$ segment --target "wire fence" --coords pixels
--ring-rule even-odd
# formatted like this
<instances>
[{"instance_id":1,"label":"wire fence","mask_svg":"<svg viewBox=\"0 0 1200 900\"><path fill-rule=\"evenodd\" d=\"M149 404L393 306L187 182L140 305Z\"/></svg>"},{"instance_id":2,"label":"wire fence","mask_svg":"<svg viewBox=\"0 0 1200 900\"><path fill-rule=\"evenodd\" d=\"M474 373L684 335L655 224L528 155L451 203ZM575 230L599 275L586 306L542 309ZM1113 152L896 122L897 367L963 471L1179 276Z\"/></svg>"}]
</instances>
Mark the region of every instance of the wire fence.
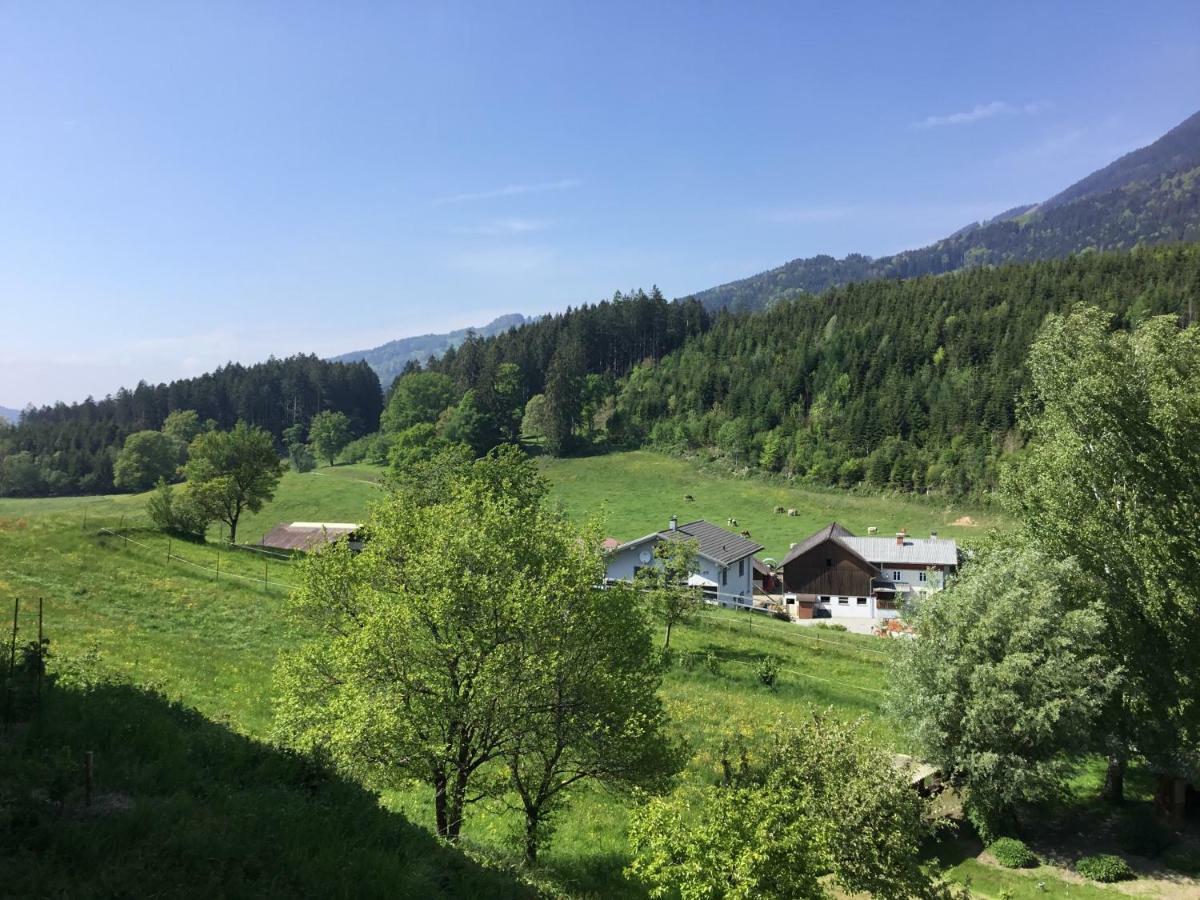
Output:
<instances>
[{"instance_id":1,"label":"wire fence","mask_svg":"<svg viewBox=\"0 0 1200 900\"><path fill-rule=\"evenodd\" d=\"M223 578L261 586L265 588L278 587L290 591L295 589L295 584L271 579L269 571L269 561L264 560L263 577L249 576L227 570L222 571L220 565L220 543L218 546L215 566L208 566L183 557L173 552L173 543L169 538L165 559L166 563L178 562L197 570L212 574L214 580L218 582ZM161 553L160 549L130 537L127 532L123 533L103 526L96 531L124 541L125 548L131 545L157 555ZM228 545L241 549L241 545Z\"/></svg>"}]
</instances>

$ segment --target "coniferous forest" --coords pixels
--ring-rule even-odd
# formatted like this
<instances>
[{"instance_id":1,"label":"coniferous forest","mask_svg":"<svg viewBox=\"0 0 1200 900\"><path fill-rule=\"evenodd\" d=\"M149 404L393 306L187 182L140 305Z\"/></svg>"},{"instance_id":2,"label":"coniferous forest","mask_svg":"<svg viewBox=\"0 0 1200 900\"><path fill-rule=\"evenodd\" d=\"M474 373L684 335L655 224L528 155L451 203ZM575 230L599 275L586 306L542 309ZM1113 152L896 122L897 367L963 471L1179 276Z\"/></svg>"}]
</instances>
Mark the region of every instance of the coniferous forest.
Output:
<instances>
[{"instance_id":1,"label":"coniferous forest","mask_svg":"<svg viewBox=\"0 0 1200 900\"><path fill-rule=\"evenodd\" d=\"M113 491L113 463L127 436L138 431L159 429L173 410L195 410L201 421L226 430L241 421L267 429L279 444L285 427L306 422L323 409L341 412L348 416L353 433L360 434L376 429L382 402L378 376L364 363L331 363L308 354L248 366L232 363L200 376L156 385L141 383L98 401L91 399L24 411L16 428L0 429L0 494L49 494L100 493Z\"/></svg>"},{"instance_id":2,"label":"coniferous forest","mask_svg":"<svg viewBox=\"0 0 1200 900\"><path fill-rule=\"evenodd\" d=\"M388 414L377 378L365 363L330 363L303 356L247 367L231 364L203 377L120 392L111 398L26 412L19 426L0 432L0 476L0 492L58 494L112 490L112 465L126 435L159 426L172 410L191 409L225 429L240 420L265 427L279 442L286 427L306 424L322 409L346 413L353 438L377 432L381 461L402 431L418 426L399 442L464 442L479 454L500 443L532 438L556 456L611 446L712 453L738 468L761 469L815 484L962 495L984 495L996 486L1000 458L1024 446L1016 409L1027 384L1024 356L1046 316L1084 302L1112 312L1121 328L1164 312L1190 320L1200 302L1200 245L1184 244L904 279L870 281L778 303L766 311L709 314L698 300L667 302L659 292L636 291L541 318L487 339L475 335L423 366L411 362L391 387ZM423 397L414 413L410 396Z\"/></svg>"}]
</instances>

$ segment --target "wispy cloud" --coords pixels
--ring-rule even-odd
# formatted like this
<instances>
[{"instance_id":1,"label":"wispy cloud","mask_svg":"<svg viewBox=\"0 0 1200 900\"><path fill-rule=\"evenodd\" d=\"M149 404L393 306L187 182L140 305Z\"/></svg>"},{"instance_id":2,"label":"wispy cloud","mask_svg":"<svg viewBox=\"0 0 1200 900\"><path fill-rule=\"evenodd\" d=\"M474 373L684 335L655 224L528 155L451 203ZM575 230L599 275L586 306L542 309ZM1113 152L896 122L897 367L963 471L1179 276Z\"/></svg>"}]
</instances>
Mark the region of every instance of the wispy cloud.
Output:
<instances>
[{"instance_id":1,"label":"wispy cloud","mask_svg":"<svg viewBox=\"0 0 1200 900\"><path fill-rule=\"evenodd\" d=\"M943 115L931 115L917 122L913 123L913 127L922 129L971 124L999 116L1018 115L1035 115L1049 108L1050 104L1045 101L1038 101L1022 104L1015 104L1004 101L995 101L988 103L975 105L972 109Z\"/></svg>"},{"instance_id":2,"label":"wispy cloud","mask_svg":"<svg viewBox=\"0 0 1200 900\"><path fill-rule=\"evenodd\" d=\"M543 231L551 227L552 223L546 220L519 218L501 218L473 225L459 226L450 229L457 234L479 236L515 236Z\"/></svg>"},{"instance_id":3,"label":"wispy cloud","mask_svg":"<svg viewBox=\"0 0 1200 900\"><path fill-rule=\"evenodd\" d=\"M532 183L509 184L499 188L483 191L462 193L438 198L433 201L433 205L445 205L538 193L565 190L578 187L583 183L579 179L569 178L555 181Z\"/></svg>"}]
</instances>

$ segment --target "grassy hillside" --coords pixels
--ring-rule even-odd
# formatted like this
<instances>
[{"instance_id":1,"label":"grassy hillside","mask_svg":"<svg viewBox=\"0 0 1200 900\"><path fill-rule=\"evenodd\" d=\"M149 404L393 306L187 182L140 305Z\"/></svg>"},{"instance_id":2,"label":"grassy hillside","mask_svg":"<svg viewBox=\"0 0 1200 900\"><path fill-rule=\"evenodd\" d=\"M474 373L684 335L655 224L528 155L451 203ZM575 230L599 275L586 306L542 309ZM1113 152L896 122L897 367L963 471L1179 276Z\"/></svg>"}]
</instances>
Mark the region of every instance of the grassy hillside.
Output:
<instances>
[{"instance_id":1,"label":"grassy hillside","mask_svg":"<svg viewBox=\"0 0 1200 900\"><path fill-rule=\"evenodd\" d=\"M752 477L735 477L716 470L708 471L692 462L643 450L588 458L548 460L543 469L571 517L603 516L608 534L624 540L665 528L672 513L679 516L681 522L702 517L723 526L731 516L766 548L762 554L781 560L792 542L797 542L834 519L857 534L865 534L871 525L884 535L904 528L921 537L936 529L944 537L967 539L991 527L1006 527L1010 523L998 510L969 505L928 500L910 495L884 496L796 487L784 481ZM797 509L797 517L775 514L775 506ZM975 524L954 524L966 518Z\"/></svg>"},{"instance_id":2,"label":"grassy hillside","mask_svg":"<svg viewBox=\"0 0 1200 900\"><path fill-rule=\"evenodd\" d=\"M552 896L641 898L644 890L624 877L629 799L598 790L582 792L566 812L538 872L514 878L516 816L501 802L474 809L465 832L467 856L432 842L430 793L423 787L388 793L380 808L370 793L269 746L272 666L279 652L298 639L281 622L286 584L296 576L286 563L268 559L270 585L260 583L264 557L251 551L223 552L218 580L215 545L171 542L172 562L166 562L167 538L144 525L141 496L89 500L87 526L78 500L0 501L0 612L22 599L23 639L30 637L37 597L44 597L56 667L111 672L151 690L112 684L90 694L64 687L49 692L41 721L0 738L0 896L45 892L75 896L136 894L203 895L521 896L528 884ZM769 734L779 721L801 721L820 709L863 721L884 745L906 750L882 708L892 642L820 629L804 629L742 613L710 610L695 624L676 630L672 644L691 665L676 664L665 675L663 694L671 719L694 753L684 778L704 782L714 777L721 743L734 732ZM982 511L882 498L794 490L767 482L700 472L682 460L635 453L546 463L556 493L572 516L607 508L610 531L623 537L646 532L672 511L720 520L734 514L778 553L790 538L835 517L857 530L871 524L970 536L972 528L944 526L965 513L1002 528L1005 521ZM276 500L254 520L359 519L376 490L377 471L364 466L287 476ZM1103 892L1060 880L1056 869L1010 875L976 859L978 845L958 844L942 853L952 878L971 881L976 895L1102 896ZM83 747L96 751L105 806L101 815L81 812L77 757ZM758 684L753 668L766 653L778 657L783 670L774 690ZM775 503L797 507L798 518L775 517ZM31 784L46 788L57 808L30 792ZM125 516L122 537L106 533Z\"/></svg>"}]
</instances>

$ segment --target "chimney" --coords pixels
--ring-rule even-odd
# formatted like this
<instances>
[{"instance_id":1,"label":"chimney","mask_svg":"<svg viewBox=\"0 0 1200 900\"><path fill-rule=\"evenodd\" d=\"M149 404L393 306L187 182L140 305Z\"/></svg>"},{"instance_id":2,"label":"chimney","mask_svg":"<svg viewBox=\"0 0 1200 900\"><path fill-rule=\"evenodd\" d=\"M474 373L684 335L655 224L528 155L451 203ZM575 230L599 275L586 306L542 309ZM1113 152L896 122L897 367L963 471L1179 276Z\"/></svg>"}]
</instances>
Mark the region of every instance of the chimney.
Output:
<instances>
[{"instance_id":1,"label":"chimney","mask_svg":"<svg viewBox=\"0 0 1200 900\"><path fill-rule=\"evenodd\" d=\"M903 546L905 541L906 536L906 532L902 530L896 533L896 546Z\"/></svg>"},{"instance_id":2,"label":"chimney","mask_svg":"<svg viewBox=\"0 0 1200 900\"><path fill-rule=\"evenodd\" d=\"M678 521L677 520L677 516L670 516L669 525L669 531L673 532L677 530Z\"/></svg>"}]
</instances>

